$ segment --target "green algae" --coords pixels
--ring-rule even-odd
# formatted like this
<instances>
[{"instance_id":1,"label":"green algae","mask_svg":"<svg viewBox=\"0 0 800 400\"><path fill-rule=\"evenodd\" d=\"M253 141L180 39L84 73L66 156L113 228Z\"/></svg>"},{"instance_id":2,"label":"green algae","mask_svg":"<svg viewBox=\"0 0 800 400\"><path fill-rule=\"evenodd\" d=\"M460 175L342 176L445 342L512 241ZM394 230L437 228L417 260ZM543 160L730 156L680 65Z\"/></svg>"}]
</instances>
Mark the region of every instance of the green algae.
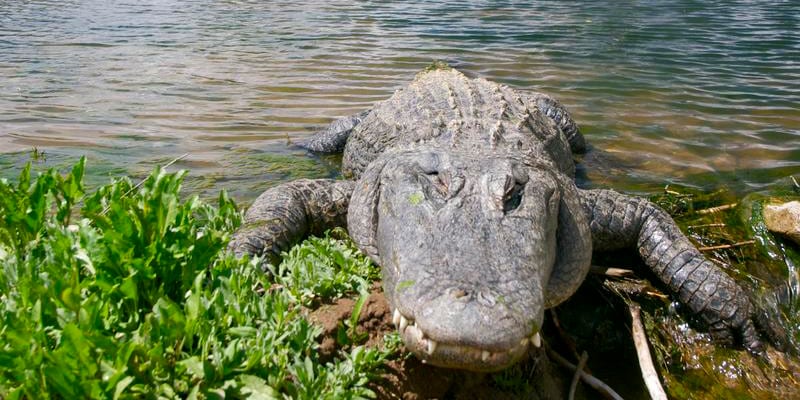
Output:
<instances>
[{"instance_id":1,"label":"green algae","mask_svg":"<svg viewBox=\"0 0 800 400\"><path fill-rule=\"evenodd\" d=\"M168 169L175 170L188 167L192 172L185 177L183 193L198 195L203 200L213 200L222 188L234 197L251 201L265 190L278 184L298 179L335 178L339 176L340 156L316 156L304 151L293 150L283 147L266 151L243 148L232 149L216 162L210 164L193 159L191 154L177 161ZM137 183L142 180L157 166L164 166L175 160L176 156L158 156L147 160L128 163L129 157L124 154L124 150L106 150L108 156L89 159L86 166L85 183L88 189L100 187L112 179L127 176ZM14 179L18 173L27 163L31 163L31 171L34 176L51 168L61 171L67 171L78 157L71 151L65 151L32 149L31 151L4 154L0 155L0 179Z\"/></svg>"},{"instance_id":2,"label":"green algae","mask_svg":"<svg viewBox=\"0 0 800 400\"><path fill-rule=\"evenodd\" d=\"M771 399L794 398L800 379L800 360L797 356L800 340L800 291L797 284L800 246L772 234L765 227L761 210L765 204L796 199L792 185L787 179L788 184L743 196L730 189L698 188L672 185L651 196L652 200L671 213L682 230L697 247L713 247L703 251L704 255L731 275L748 292L759 310L756 319L763 327L762 338L774 341L784 352L770 346L764 355L753 355L738 347L726 348L714 342L698 319L672 297L661 295L669 291L645 267L635 252L618 252L595 255L593 264L634 269L637 278L612 279L591 275L575 295L555 310L560 320L559 334L554 336L552 323L545 325L546 338L567 334L579 353L583 348L589 352L589 367L594 374L626 398L648 398L647 393L641 383L637 360L625 321L629 320L627 301L634 301L641 305L643 322L661 381L671 399ZM561 349L564 355L573 351L567 346Z\"/></svg>"},{"instance_id":3,"label":"green algae","mask_svg":"<svg viewBox=\"0 0 800 400\"><path fill-rule=\"evenodd\" d=\"M672 397L703 399L723 398L740 399L764 399L781 398L795 393L800 373L800 360L796 355L800 342L800 297L781 294L787 290L797 293L798 246L768 232L764 223L762 211L765 203L791 200L784 190L773 190L771 194L755 193L742 198L725 189L708 193L685 188L672 187L663 194L655 196L654 200L673 213L679 226L698 247L712 248L703 253L732 276L749 292L758 310L756 320L761 323L762 336L783 349L784 353L770 347L763 356L755 356L739 349L725 348L714 344L706 334L695 332L687 322L693 318L678 314L666 316L652 309L647 310L653 321L647 325L648 336L658 357L665 386Z\"/></svg>"},{"instance_id":4,"label":"green algae","mask_svg":"<svg viewBox=\"0 0 800 400\"><path fill-rule=\"evenodd\" d=\"M396 287L396 291L399 292L403 291L412 287L417 283L413 280L405 280L398 282L398 283Z\"/></svg>"},{"instance_id":5,"label":"green algae","mask_svg":"<svg viewBox=\"0 0 800 400\"><path fill-rule=\"evenodd\" d=\"M448 71L454 69L445 61L439 60L435 60L421 72L425 73L435 71Z\"/></svg>"},{"instance_id":6,"label":"green algae","mask_svg":"<svg viewBox=\"0 0 800 400\"><path fill-rule=\"evenodd\" d=\"M421 203L421 202L424 198L423 194L419 192L415 192L411 194L410 194L408 198L410 204L415 206Z\"/></svg>"}]
</instances>

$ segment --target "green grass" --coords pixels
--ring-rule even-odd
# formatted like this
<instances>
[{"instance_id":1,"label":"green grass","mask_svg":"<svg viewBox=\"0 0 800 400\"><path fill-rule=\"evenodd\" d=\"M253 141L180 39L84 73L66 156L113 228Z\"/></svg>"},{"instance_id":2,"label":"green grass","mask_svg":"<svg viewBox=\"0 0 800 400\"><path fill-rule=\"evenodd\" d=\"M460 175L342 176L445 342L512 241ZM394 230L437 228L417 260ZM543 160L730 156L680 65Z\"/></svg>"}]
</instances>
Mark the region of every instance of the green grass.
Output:
<instances>
[{"instance_id":1,"label":"green grass","mask_svg":"<svg viewBox=\"0 0 800 400\"><path fill-rule=\"evenodd\" d=\"M32 178L28 166L14 183L0 179L0 399L78 398L373 398L368 383L377 377L385 360L397 352L396 345L381 349L359 347L355 338L335 360L322 363L317 354L319 329L301 315L305 304L364 292L378 272L349 242L331 237L312 239L288 253L282 265L271 267L272 274L263 273L258 260L233 258L225 249L230 235L241 222L240 212L223 191L213 206L194 198L182 199L179 192L185 173L169 174L158 168L138 188L124 178L85 194L83 158L64 177L52 169Z\"/></svg>"}]
</instances>

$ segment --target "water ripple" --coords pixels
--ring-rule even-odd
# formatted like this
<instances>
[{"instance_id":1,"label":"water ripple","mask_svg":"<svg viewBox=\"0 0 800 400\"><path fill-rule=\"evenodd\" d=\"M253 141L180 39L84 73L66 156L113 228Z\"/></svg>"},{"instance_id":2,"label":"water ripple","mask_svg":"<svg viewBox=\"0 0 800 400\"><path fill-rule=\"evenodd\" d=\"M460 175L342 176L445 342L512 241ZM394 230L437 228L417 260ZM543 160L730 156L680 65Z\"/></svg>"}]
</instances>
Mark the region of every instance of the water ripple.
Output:
<instances>
[{"instance_id":1,"label":"water ripple","mask_svg":"<svg viewBox=\"0 0 800 400\"><path fill-rule=\"evenodd\" d=\"M458 1L357 2L343 1L224 1L190 0L129 2L73 1L0 1L0 156L38 146L51 152L84 153L118 167L149 165L189 151L187 162L211 176L225 176L228 157L265 152L290 152L285 143L297 140L336 117L362 110L392 94L434 59L445 60L471 74L484 76L519 88L551 92L570 107L596 150L612 154L631 168L626 176L606 177L600 183L647 189L662 186L665 181L715 186L715 176L736 176L745 189L759 188L800 169L800 7L796 2L769 1L759 2L639 2L632 4L586 2ZM260 173L251 170L254 191L242 193L246 197L256 195ZM125 149L126 157L109 156L109 148ZM211 186L212 190L224 187L227 179ZM750 175L754 169L775 171Z\"/></svg>"}]
</instances>

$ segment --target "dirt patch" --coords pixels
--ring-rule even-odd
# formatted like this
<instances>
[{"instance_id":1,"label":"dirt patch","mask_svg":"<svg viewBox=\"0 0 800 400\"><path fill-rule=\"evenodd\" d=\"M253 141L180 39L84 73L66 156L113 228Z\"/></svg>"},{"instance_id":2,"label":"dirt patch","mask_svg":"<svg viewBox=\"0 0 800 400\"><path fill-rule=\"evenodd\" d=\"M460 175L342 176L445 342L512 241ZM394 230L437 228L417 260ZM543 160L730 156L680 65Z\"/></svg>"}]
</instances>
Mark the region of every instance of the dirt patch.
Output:
<instances>
[{"instance_id":1,"label":"dirt patch","mask_svg":"<svg viewBox=\"0 0 800 400\"><path fill-rule=\"evenodd\" d=\"M401 399L405 400L430 399L564 399L571 375L551 364L542 350L532 352L530 359L504 372L489 374L441 368L423 364L415 357L405 352L401 353L398 358L387 363L383 379L373 384L372 388L378 395L378 399ZM336 337L351 317L356 301L347 297L330 304L324 304L309 313L309 320L323 328L320 351L323 360L332 358L341 348ZM357 333L367 335L366 346L382 346L384 335L394 331L389 308L380 286L376 284L372 289L363 307L358 320Z\"/></svg>"},{"instance_id":2,"label":"dirt patch","mask_svg":"<svg viewBox=\"0 0 800 400\"><path fill-rule=\"evenodd\" d=\"M706 334L689 329L681 317L665 307L662 298L628 293L646 305L652 302L645 321L649 340L657 360L662 382L673 398L729 398L742 394L749 398L795 398L800 368L796 357L770 350L765 356L755 357L740 349L721 348L709 340ZM585 350L589 353L587 371L607 384L625 398L647 398L630 334L627 306L619 297L609 295L603 280L589 279L587 284L567 301L546 316L542 334L546 345L575 364L579 353ZM566 399L573 373L556 364L541 349L535 349L528 359L506 370L491 375L429 366L405 351L387 363L383 379L374 382L371 387L380 399ZM309 318L323 329L320 352L324 359L332 359L342 348L337 342L337 336L350 318L356 303L355 299L340 299L331 304L324 304L309 312ZM381 347L385 335L396 330L391 322L391 313L380 286L376 283L366 300L359 316L356 332L362 335L367 346ZM577 387L576 399L602 398L598 392L581 383Z\"/></svg>"},{"instance_id":3,"label":"dirt patch","mask_svg":"<svg viewBox=\"0 0 800 400\"><path fill-rule=\"evenodd\" d=\"M548 359L543 354L533 354L530 359L512 368L511 372L502 372L493 374L479 373L434 367L423 364L415 357L406 357L390 362L387 367L388 371L384 376L384 380L375 384L373 388L378 394L378 399L401 399L406 400L429 399L531 399L566 399L561 371L553 368Z\"/></svg>"},{"instance_id":4,"label":"dirt patch","mask_svg":"<svg viewBox=\"0 0 800 400\"><path fill-rule=\"evenodd\" d=\"M337 354L341 347L337 338L341 330L347 329L346 321L350 320L357 301L351 298L341 298L332 303L323 304L308 314L308 320L323 329L319 351L322 361L329 360ZM366 335L367 339L363 344L369 347L377 347L382 346L384 336L394 330L388 305L378 282L371 289L370 293L361 310L356 331L357 335Z\"/></svg>"}]
</instances>

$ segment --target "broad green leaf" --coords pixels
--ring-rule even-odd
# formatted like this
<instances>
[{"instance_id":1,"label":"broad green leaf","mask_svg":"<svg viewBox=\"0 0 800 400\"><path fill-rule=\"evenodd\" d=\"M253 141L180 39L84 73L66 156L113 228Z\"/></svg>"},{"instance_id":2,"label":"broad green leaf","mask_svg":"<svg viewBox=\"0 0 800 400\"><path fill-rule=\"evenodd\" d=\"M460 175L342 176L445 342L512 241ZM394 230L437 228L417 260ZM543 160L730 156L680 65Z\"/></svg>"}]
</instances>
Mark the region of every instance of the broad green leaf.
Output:
<instances>
[{"instance_id":1,"label":"broad green leaf","mask_svg":"<svg viewBox=\"0 0 800 400\"><path fill-rule=\"evenodd\" d=\"M114 400L119 399L122 394L126 389L135 379L133 376L127 376L119 381L115 386L113 397Z\"/></svg>"},{"instance_id":2,"label":"broad green leaf","mask_svg":"<svg viewBox=\"0 0 800 400\"><path fill-rule=\"evenodd\" d=\"M280 395L276 390L271 387L262 379L256 376L245 374L241 374L238 379L241 386L240 392L252 400L268 400L279 399Z\"/></svg>"}]
</instances>

